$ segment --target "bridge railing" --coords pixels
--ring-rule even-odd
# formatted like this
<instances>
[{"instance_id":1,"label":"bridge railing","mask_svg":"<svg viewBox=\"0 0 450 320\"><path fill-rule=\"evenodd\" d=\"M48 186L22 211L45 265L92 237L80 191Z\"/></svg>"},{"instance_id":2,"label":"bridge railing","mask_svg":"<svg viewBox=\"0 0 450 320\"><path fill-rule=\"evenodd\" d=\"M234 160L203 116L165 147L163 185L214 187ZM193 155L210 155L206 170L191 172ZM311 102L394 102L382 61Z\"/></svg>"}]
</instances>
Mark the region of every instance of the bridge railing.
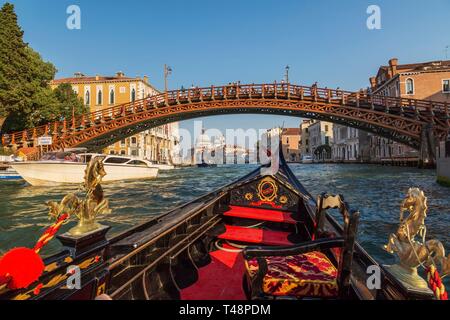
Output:
<instances>
[{"instance_id":1,"label":"bridge railing","mask_svg":"<svg viewBox=\"0 0 450 320\"><path fill-rule=\"evenodd\" d=\"M167 106L196 102L232 99L283 99L306 100L314 102L347 105L360 108L373 109L377 111L392 112L405 116L414 117L426 121L438 114L448 118L449 112L447 103L369 94L363 91L353 92L337 89L319 88L315 85L311 86L304 86L287 83L274 83L265 84L243 84L237 83L220 86L213 86L200 88L196 87L165 92L153 96L74 117L70 119L55 122L18 132L2 135L2 145L28 144L34 143L37 138L43 136L52 136L55 141L88 127L96 126L121 117Z\"/></svg>"}]
</instances>

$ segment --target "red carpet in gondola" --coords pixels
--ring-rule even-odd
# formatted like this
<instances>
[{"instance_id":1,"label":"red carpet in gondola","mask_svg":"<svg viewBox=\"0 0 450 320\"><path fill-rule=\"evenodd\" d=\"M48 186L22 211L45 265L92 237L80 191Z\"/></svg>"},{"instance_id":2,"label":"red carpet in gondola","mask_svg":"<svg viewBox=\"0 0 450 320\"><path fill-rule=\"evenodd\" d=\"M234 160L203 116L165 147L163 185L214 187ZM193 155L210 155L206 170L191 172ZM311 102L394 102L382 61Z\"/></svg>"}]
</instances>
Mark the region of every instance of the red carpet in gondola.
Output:
<instances>
[{"instance_id":1,"label":"red carpet in gondola","mask_svg":"<svg viewBox=\"0 0 450 320\"><path fill-rule=\"evenodd\" d=\"M291 224L296 224L297 222L292 216L292 212L287 212L272 210L255 208L234 206L230 206L230 210L224 213L225 216L241 218L257 220L275 222L281 222Z\"/></svg>"},{"instance_id":2,"label":"red carpet in gondola","mask_svg":"<svg viewBox=\"0 0 450 320\"><path fill-rule=\"evenodd\" d=\"M182 290L180 294L182 300L246 300L242 285L245 268L244 260L240 252L230 252L219 250L210 253L212 259L211 263L204 267L199 269L199 278L197 282L191 286ZM227 248L231 248L231 246L223 245Z\"/></svg>"},{"instance_id":3,"label":"red carpet in gondola","mask_svg":"<svg viewBox=\"0 0 450 320\"><path fill-rule=\"evenodd\" d=\"M245 243L258 244L280 246L288 246L294 244L287 237L291 234L287 232L276 231L272 231L260 229L255 229L236 226L225 225L226 231L217 237L224 240L237 241Z\"/></svg>"}]
</instances>

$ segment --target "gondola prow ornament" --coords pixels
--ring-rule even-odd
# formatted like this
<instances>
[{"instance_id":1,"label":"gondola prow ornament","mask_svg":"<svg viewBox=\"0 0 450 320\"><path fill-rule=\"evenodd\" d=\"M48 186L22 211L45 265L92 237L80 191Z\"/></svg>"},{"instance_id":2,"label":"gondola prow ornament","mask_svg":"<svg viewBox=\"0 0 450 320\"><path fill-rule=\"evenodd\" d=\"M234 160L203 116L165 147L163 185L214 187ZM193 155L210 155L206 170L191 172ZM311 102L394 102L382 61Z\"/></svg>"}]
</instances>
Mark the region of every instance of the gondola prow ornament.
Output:
<instances>
[{"instance_id":1,"label":"gondola prow ornament","mask_svg":"<svg viewBox=\"0 0 450 320\"><path fill-rule=\"evenodd\" d=\"M450 273L450 256L446 258L443 244L437 240L430 240L426 241L426 229L425 220L427 216L427 198L422 190L416 188L410 188L406 196L401 205L400 212L400 224L395 234L391 234L387 243L383 248L391 254L396 254L400 260L398 264L391 266L384 266L388 271L396 276L406 288L422 289L426 290L429 285L425 280L418 275L417 267L422 266L429 274L430 270L436 271L439 264L442 268L441 276L444 276ZM436 295L436 290L431 286L435 294L438 299L446 298L446 294L440 294L445 291L440 278L435 280L439 283L438 294ZM409 212L408 216L404 218L404 212ZM433 272L438 276L437 272Z\"/></svg>"},{"instance_id":2,"label":"gondola prow ornament","mask_svg":"<svg viewBox=\"0 0 450 320\"><path fill-rule=\"evenodd\" d=\"M108 201L104 197L102 188L100 184L102 179L106 174L104 169L102 157L95 157L88 163L85 173L83 188L86 193L85 197L82 201L74 194L66 195L60 203L54 202L48 202L49 212L50 219L56 220L43 234L39 239L33 249L27 248L14 248L0 258L0 293L6 290L12 290L26 288L32 283L40 278L44 270L44 264L39 254L40 250L51 240L55 237L61 226L67 222L73 214L79 219L79 223L66 234L58 237L64 245L74 243L73 250L73 254L76 255L76 245L83 246L83 237L89 237L93 234L99 238L103 238L109 228L101 225L95 221L100 214L108 214L111 212Z\"/></svg>"},{"instance_id":3,"label":"gondola prow ornament","mask_svg":"<svg viewBox=\"0 0 450 320\"><path fill-rule=\"evenodd\" d=\"M102 214L107 214L111 213L108 200L104 198L103 190L100 183L102 179L106 174L103 163L103 157L94 157L86 167L83 188L85 189L86 193L85 199L81 200L74 194L70 194L64 197L60 204L53 202L49 202L48 205L50 209L50 216L56 219L63 213L70 213L75 215L79 220L78 225L68 231L73 236L78 236L100 229L102 226L96 222L96 218Z\"/></svg>"}]
</instances>

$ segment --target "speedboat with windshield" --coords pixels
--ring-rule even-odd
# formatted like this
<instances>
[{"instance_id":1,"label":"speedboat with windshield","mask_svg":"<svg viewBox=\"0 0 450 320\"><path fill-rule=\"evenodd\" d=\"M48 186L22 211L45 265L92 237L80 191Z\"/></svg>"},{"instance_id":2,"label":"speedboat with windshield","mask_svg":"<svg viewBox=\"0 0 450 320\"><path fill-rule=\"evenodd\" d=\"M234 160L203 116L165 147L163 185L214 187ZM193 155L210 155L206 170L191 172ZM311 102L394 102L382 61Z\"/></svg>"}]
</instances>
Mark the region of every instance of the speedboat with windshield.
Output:
<instances>
[{"instance_id":1,"label":"speedboat with windshield","mask_svg":"<svg viewBox=\"0 0 450 320\"><path fill-rule=\"evenodd\" d=\"M107 174L103 181L107 182L144 179L149 179L157 177L159 169L150 162L145 160L135 159L129 157L113 155L106 155L91 153L81 153L77 150L45 153L40 161L29 161L12 163L11 165L23 179L33 186L50 186L64 184L82 184L87 163L94 157L102 157L105 170Z\"/></svg>"}]
</instances>

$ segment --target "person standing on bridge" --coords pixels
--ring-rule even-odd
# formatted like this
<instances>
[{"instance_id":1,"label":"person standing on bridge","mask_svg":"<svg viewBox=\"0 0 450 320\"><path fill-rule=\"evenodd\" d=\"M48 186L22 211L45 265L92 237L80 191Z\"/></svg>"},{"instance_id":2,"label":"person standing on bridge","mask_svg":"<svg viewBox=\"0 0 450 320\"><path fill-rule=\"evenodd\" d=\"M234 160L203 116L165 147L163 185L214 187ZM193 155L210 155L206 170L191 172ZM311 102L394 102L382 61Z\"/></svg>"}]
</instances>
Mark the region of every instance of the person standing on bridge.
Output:
<instances>
[{"instance_id":1,"label":"person standing on bridge","mask_svg":"<svg viewBox=\"0 0 450 320\"><path fill-rule=\"evenodd\" d=\"M315 98L317 95L317 81L312 85L311 89L311 93Z\"/></svg>"}]
</instances>

